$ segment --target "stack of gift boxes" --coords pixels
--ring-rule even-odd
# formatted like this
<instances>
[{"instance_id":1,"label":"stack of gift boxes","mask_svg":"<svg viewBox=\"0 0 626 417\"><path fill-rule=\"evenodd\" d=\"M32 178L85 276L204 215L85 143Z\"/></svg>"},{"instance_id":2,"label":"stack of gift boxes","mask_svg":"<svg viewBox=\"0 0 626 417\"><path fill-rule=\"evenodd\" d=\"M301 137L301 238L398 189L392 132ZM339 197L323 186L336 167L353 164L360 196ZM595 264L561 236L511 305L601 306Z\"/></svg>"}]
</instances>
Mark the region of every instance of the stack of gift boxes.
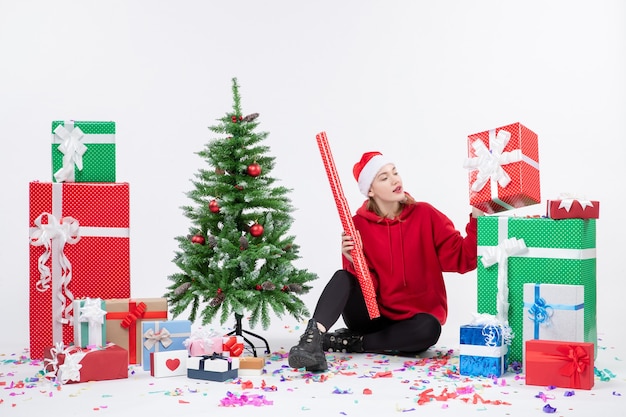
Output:
<instances>
[{"instance_id":1,"label":"stack of gift boxes","mask_svg":"<svg viewBox=\"0 0 626 417\"><path fill-rule=\"evenodd\" d=\"M527 385L555 386L567 388L592 389L594 377L594 361L597 344L596 313L596 280L595 227L599 212L599 202L568 195L546 201L546 208L536 216L510 216L506 211L541 203L538 135L519 122L468 136L468 157L464 165L469 171L471 205L488 213L478 219L477 313L476 320L460 328L460 373L464 375L498 377L512 366L523 369Z\"/></svg>"},{"instance_id":2,"label":"stack of gift boxes","mask_svg":"<svg viewBox=\"0 0 626 417\"><path fill-rule=\"evenodd\" d=\"M116 123L111 121L53 121L52 126L52 182L32 181L29 186L29 260L30 266L29 303L30 353L32 359L44 359L46 373L64 383L127 378L129 365L141 365L155 377L186 375L190 377L221 381L238 375L239 363L237 357L244 351L242 336L221 336L211 349L191 352L191 322L187 320L168 320L168 301L164 298L131 298L130 290L129 209L129 183L116 182ZM254 357L254 369L263 369L262 358L260 363Z\"/></svg>"}]
</instances>

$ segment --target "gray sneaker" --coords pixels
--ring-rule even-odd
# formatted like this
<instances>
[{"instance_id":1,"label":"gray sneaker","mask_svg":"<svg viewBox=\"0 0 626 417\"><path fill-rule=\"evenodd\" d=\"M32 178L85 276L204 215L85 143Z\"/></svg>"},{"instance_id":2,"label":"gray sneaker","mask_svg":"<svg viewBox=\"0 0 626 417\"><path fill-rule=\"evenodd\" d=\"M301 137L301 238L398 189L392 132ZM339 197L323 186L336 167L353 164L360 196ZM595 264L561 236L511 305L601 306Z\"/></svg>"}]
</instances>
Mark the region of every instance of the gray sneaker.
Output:
<instances>
[{"instance_id":1,"label":"gray sneaker","mask_svg":"<svg viewBox=\"0 0 626 417\"><path fill-rule=\"evenodd\" d=\"M328 370L328 367L324 351L322 348L322 335L318 327L315 319L310 319L306 328L297 345L292 347L289 352L288 359L289 366L297 369L304 368L308 371L313 372L324 371Z\"/></svg>"}]
</instances>

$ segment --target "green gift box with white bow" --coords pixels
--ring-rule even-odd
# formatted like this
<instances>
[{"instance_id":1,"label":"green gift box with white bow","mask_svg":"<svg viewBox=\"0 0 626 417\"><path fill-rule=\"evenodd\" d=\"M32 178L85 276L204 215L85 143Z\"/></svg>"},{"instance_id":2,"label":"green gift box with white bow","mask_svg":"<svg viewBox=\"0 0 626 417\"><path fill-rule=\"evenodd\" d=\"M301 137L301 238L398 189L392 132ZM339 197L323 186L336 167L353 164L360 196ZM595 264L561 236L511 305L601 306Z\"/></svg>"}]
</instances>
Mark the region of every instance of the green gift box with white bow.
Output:
<instances>
[{"instance_id":1,"label":"green gift box with white bow","mask_svg":"<svg viewBox=\"0 0 626 417\"><path fill-rule=\"evenodd\" d=\"M116 182L116 145L115 141L116 125L114 121L52 121L52 166L53 182Z\"/></svg>"},{"instance_id":2,"label":"green gift box with white bow","mask_svg":"<svg viewBox=\"0 0 626 417\"><path fill-rule=\"evenodd\" d=\"M513 336L509 351L509 362L523 362L523 325L526 313L523 286L528 283L579 285L584 286L584 341L593 343L597 353L596 290L596 226L595 219L567 219L557 220L540 217L481 216L478 220L477 309L479 313L493 314L507 321L513 332Z\"/></svg>"}]
</instances>

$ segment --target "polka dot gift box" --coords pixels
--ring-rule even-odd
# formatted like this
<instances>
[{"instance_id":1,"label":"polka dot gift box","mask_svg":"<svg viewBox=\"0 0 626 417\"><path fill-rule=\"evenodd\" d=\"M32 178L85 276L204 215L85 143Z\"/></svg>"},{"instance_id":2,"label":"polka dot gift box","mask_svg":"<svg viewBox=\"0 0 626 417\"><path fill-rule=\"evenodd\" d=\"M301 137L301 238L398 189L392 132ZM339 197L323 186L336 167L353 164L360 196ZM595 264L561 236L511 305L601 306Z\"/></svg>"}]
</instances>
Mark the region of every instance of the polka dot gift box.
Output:
<instances>
[{"instance_id":1,"label":"polka dot gift box","mask_svg":"<svg viewBox=\"0 0 626 417\"><path fill-rule=\"evenodd\" d=\"M116 147L115 140L116 126L114 121L52 121L52 166L53 182L116 182Z\"/></svg>"},{"instance_id":2,"label":"polka dot gift box","mask_svg":"<svg viewBox=\"0 0 626 417\"><path fill-rule=\"evenodd\" d=\"M596 302L596 220L570 219L557 220L539 217L483 216L478 221L477 313L497 314L498 310L506 308L508 315L508 321L513 334L509 351L509 361L523 362L523 326L528 314L524 298L524 284L530 283L574 285L584 286L583 340L597 347ZM512 254L508 251L510 239L517 239L525 248Z\"/></svg>"},{"instance_id":3,"label":"polka dot gift box","mask_svg":"<svg viewBox=\"0 0 626 417\"><path fill-rule=\"evenodd\" d=\"M32 359L41 359L45 348L60 343L68 345L74 341L72 321L73 317L73 300L85 298L128 298L130 293L129 206L129 183L50 183L34 181L29 184L29 226L30 238L29 261L30 268L29 297L30 354Z\"/></svg>"},{"instance_id":4,"label":"polka dot gift box","mask_svg":"<svg viewBox=\"0 0 626 417\"><path fill-rule=\"evenodd\" d=\"M469 169L469 188L470 205L475 207L487 213L494 213L532 205L540 203L540 181L538 139L538 135L520 123L515 123L474 134L468 135L468 157L464 164L464 168Z\"/></svg>"}]
</instances>

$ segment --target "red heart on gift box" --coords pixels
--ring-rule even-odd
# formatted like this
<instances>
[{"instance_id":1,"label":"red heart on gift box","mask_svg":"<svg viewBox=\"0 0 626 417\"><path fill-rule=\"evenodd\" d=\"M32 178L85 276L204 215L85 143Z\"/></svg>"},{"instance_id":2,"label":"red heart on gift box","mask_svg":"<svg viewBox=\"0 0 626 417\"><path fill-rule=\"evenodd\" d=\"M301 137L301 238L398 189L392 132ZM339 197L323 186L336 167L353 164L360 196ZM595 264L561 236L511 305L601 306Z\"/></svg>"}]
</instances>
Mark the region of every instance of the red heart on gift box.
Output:
<instances>
[{"instance_id":1,"label":"red heart on gift box","mask_svg":"<svg viewBox=\"0 0 626 417\"><path fill-rule=\"evenodd\" d=\"M178 359L167 359L166 362L166 367L171 371L173 371L177 369L180 365L180 360Z\"/></svg>"}]
</instances>

